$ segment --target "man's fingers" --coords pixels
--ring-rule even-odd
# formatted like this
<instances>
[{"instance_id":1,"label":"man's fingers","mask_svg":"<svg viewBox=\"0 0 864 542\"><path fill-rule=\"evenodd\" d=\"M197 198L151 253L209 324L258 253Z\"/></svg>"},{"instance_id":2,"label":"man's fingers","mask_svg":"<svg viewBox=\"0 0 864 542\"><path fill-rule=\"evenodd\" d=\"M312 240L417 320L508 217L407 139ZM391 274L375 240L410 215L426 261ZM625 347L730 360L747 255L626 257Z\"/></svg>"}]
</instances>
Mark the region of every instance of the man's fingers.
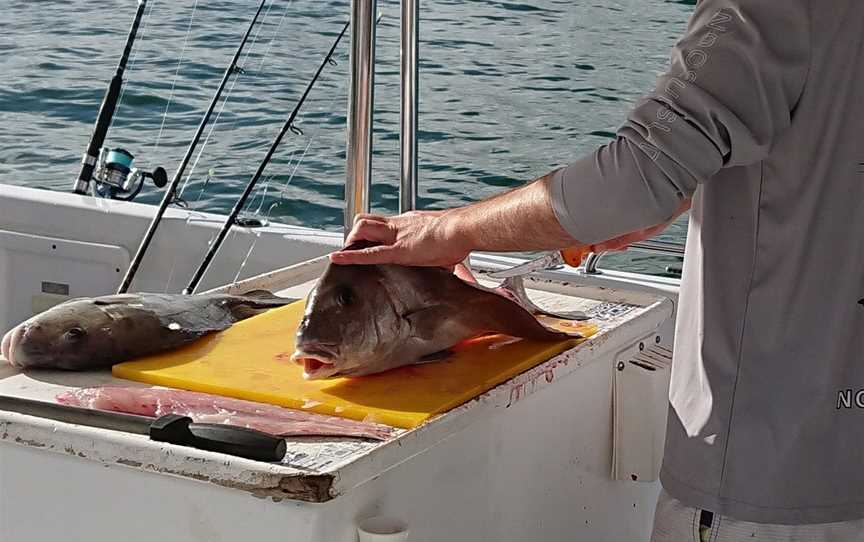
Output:
<instances>
[{"instance_id":1,"label":"man's fingers","mask_svg":"<svg viewBox=\"0 0 864 542\"><path fill-rule=\"evenodd\" d=\"M359 250L334 252L330 254L330 259L332 263L342 265L393 263L393 253L395 250L393 246L377 246Z\"/></svg>"},{"instance_id":2,"label":"man's fingers","mask_svg":"<svg viewBox=\"0 0 864 542\"><path fill-rule=\"evenodd\" d=\"M353 224L355 225L361 220L384 222L388 219L382 216L368 213L360 213L354 216Z\"/></svg>"},{"instance_id":3,"label":"man's fingers","mask_svg":"<svg viewBox=\"0 0 864 542\"><path fill-rule=\"evenodd\" d=\"M396 241L396 233L394 229L390 227L388 223L364 218L356 221L353 229L346 240L345 246L348 246L357 241L363 240L389 245Z\"/></svg>"},{"instance_id":4,"label":"man's fingers","mask_svg":"<svg viewBox=\"0 0 864 542\"><path fill-rule=\"evenodd\" d=\"M478 282L471 271L468 266L463 263L459 263L454 266L453 272L456 276L464 281L471 283L477 284Z\"/></svg>"}]
</instances>

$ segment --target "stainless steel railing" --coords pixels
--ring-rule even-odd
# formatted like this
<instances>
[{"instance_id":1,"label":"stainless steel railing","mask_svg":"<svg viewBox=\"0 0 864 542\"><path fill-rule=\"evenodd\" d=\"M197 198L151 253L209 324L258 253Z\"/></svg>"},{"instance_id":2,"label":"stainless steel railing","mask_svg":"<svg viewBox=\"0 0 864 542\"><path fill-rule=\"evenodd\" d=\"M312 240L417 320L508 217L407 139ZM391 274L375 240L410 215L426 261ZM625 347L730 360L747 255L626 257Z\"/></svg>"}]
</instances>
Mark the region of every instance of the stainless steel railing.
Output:
<instances>
[{"instance_id":1,"label":"stainless steel railing","mask_svg":"<svg viewBox=\"0 0 864 542\"><path fill-rule=\"evenodd\" d=\"M346 159L345 228L346 236L357 214L368 212L370 208L369 194L371 185L372 141L374 113L374 80L376 8L377 0L351 0L351 36L348 117L348 137ZM401 158L399 210L405 212L416 208L418 177L417 153L418 91L419 6L419 0L401 0L401 70L400 136Z\"/></svg>"},{"instance_id":2,"label":"stainless steel railing","mask_svg":"<svg viewBox=\"0 0 864 542\"><path fill-rule=\"evenodd\" d=\"M400 175L400 213L415 209L418 183L417 145L418 141L417 129L419 96L418 89L419 8L419 0L401 0L401 65L400 69L401 81L400 125L401 168Z\"/></svg>"},{"instance_id":3,"label":"stainless steel railing","mask_svg":"<svg viewBox=\"0 0 864 542\"><path fill-rule=\"evenodd\" d=\"M646 240L629 245L630 249L662 255L683 257L685 250L684 244L652 240ZM585 267L585 274L599 274L597 267L600 260L605 253L592 253L586 258Z\"/></svg>"},{"instance_id":4,"label":"stainless steel railing","mask_svg":"<svg viewBox=\"0 0 864 542\"><path fill-rule=\"evenodd\" d=\"M344 230L347 237L356 214L370 212L370 198L374 96L375 41L376 21L376 0L352 0L350 20L351 35L350 46L349 100L347 114L347 132L346 177Z\"/></svg>"}]
</instances>

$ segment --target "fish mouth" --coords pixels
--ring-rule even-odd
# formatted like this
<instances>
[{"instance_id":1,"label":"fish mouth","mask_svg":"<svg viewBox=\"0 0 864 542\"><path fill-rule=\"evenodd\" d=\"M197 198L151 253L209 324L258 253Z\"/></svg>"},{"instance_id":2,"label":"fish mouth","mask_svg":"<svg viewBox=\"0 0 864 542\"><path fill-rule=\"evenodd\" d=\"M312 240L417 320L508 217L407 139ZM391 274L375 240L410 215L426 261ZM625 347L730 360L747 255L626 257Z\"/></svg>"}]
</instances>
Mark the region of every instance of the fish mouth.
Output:
<instances>
[{"instance_id":1,"label":"fish mouth","mask_svg":"<svg viewBox=\"0 0 864 542\"><path fill-rule=\"evenodd\" d=\"M2 357L11 363L11 340L14 330L11 330L5 333L0 344L0 354L2 354Z\"/></svg>"},{"instance_id":2,"label":"fish mouth","mask_svg":"<svg viewBox=\"0 0 864 542\"><path fill-rule=\"evenodd\" d=\"M25 322L7 332L0 343L0 352L5 360L14 367L22 369L40 367L57 368L53 364L56 356L52 352L50 345L40 344L38 339L34 340L29 327Z\"/></svg>"},{"instance_id":3,"label":"fish mouth","mask_svg":"<svg viewBox=\"0 0 864 542\"><path fill-rule=\"evenodd\" d=\"M291 356L291 360L304 368L304 372L303 376L305 380L321 380L329 378L337 374L339 369L336 366L336 354L329 348L318 346L314 347L302 347L297 349Z\"/></svg>"},{"instance_id":4,"label":"fish mouth","mask_svg":"<svg viewBox=\"0 0 864 542\"><path fill-rule=\"evenodd\" d=\"M12 365L18 367L23 367L23 360L17 359L24 356L17 354L24 332L23 326L17 326L5 334L0 345L0 352L5 359Z\"/></svg>"}]
</instances>

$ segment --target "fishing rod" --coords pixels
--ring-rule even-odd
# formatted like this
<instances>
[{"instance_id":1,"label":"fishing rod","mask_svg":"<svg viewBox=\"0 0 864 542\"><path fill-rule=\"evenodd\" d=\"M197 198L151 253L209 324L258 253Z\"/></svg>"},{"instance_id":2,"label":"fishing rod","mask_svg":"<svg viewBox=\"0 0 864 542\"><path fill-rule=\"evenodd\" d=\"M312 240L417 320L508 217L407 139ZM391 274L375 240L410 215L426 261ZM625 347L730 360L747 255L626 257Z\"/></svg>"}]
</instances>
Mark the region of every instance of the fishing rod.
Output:
<instances>
[{"instance_id":1,"label":"fishing rod","mask_svg":"<svg viewBox=\"0 0 864 542\"><path fill-rule=\"evenodd\" d=\"M117 107L118 99L123 83L123 77L126 67L145 9L147 0L138 0L138 5L134 19L127 37L124 49L114 75L111 80L102 101L88 146L82 158L82 165L77 179L73 185L73 191L78 194L86 195L110 125Z\"/></svg>"},{"instance_id":2,"label":"fishing rod","mask_svg":"<svg viewBox=\"0 0 864 542\"><path fill-rule=\"evenodd\" d=\"M173 200L174 194L192 155L203 133L205 127L230 77L236 70L238 60L267 0L261 0L256 12L249 24L247 29L230 62L224 73L218 88L213 96L205 113L168 188L165 193L156 213L151 222L117 292L119 294L126 293L139 267L166 210Z\"/></svg>"},{"instance_id":3,"label":"fishing rod","mask_svg":"<svg viewBox=\"0 0 864 542\"><path fill-rule=\"evenodd\" d=\"M299 111L323 70L327 64L335 64L332 59L332 55L349 26L351 22L347 22L344 26L311 80L272 144L257 170L247 184L244 191L234 206L215 239L211 244L204 258L187 287L183 290L183 294L192 294L195 290L219 249L232 226L236 224L238 216L280 143L286 133L290 130L297 132L299 131L293 124Z\"/></svg>"}]
</instances>

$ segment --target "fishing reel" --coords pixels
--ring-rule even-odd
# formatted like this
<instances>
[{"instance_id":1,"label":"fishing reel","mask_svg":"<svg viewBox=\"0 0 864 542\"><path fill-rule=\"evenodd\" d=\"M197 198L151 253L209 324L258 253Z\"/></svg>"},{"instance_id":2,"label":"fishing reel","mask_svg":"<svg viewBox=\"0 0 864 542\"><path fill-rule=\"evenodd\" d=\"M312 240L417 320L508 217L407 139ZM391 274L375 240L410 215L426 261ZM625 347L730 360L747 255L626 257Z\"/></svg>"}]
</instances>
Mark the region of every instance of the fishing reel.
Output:
<instances>
[{"instance_id":1,"label":"fishing reel","mask_svg":"<svg viewBox=\"0 0 864 542\"><path fill-rule=\"evenodd\" d=\"M151 172L142 171L133 167L134 156L125 149L119 148L110 149L102 147L92 178L95 183L92 194L100 197L131 202L140 192L143 187L145 179L149 178L157 188L162 188L168 184L167 174L164 168L158 166Z\"/></svg>"}]
</instances>

